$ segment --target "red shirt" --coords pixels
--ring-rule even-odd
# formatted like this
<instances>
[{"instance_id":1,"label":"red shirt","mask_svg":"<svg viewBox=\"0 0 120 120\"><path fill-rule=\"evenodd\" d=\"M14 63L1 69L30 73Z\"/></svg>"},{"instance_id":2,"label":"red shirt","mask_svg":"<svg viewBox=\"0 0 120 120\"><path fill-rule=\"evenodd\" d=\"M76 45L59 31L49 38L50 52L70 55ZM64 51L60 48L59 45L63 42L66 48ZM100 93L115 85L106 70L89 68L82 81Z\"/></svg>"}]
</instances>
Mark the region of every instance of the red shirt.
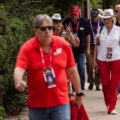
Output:
<instances>
[{"instance_id":1,"label":"red shirt","mask_svg":"<svg viewBox=\"0 0 120 120\"><path fill-rule=\"evenodd\" d=\"M82 104L80 109L79 110L78 106L73 103L74 101L74 99L70 99L71 113L71 120L89 120L89 118L87 114L86 109L85 109L83 104Z\"/></svg>"},{"instance_id":2,"label":"red shirt","mask_svg":"<svg viewBox=\"0 0 120 120\"><path fill-rule=\"evenodd\" d=\"M28 91L29 95L28 100L28 107L51 107L64 104L69 103L68 90L67 80L66 69L75 66L75 63L71 47L65 40L60 38L61 37L53 36L52 41L52 63L49 61L50 54L45 52L43 49L43 53L46 67L49 67L50 63L51 65L52 64L52 67L54 70L56 78L56 87L52 88L48 88L43 76L43 71L44 71L42 67L41 56L38 42L36 37L33 38L24 43L19 52L17 59L16 67L20 67L26 70L27 70L27 75ZM57 52L59 48L60 50L61 48L61 52Z\"/></svg>"}]
</instances>

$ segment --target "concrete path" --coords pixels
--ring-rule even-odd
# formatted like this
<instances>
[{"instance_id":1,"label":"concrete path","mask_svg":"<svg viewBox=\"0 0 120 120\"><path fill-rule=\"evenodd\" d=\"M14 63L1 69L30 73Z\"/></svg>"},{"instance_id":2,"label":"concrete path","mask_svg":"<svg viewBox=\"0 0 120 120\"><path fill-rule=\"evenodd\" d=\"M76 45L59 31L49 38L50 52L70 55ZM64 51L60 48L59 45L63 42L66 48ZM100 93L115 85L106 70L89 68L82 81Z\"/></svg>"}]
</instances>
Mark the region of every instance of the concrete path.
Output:
<instances>
[{"instance_id":1,"label":"concrete path","mask_svg":"<svg viewBox=\"0 0 120 120\"><path fill-rule=\"evenodd\" d=\"M102 91L97 91L93 90L91 91L87 90L87 84L86 87L86 91L85 91L87 95L84 98L84 105L88 114L88 115L90 119L91 120L120 120L120 96L118 97L118 101L116 107L116 111L118 112L117 115L108 115L107 112L106 105L105 107L103 96ZM16 116L12 117L8 120L28 120L27 113L27 109L18 116L20 117ZM20 119L17 118L22 118Z\"/></svg>"},{"instance_id":2,"label":"concrete path","mask_svg":"<svg viewBox=\"0 0 120 120\"><path fill-rule=\"evenodd\" d=\"M118 100L116 106L116 111L118 112L117 115L113 115L107 114L107 110L105 105L104 102L102 91L94 91L96 90L89 91L87 90L86 92L87 94L84 99L84 105L88 114L88 115L90 119L91 120L120 120L120 97L119 95Z\"/></svg>"}]
</instances>

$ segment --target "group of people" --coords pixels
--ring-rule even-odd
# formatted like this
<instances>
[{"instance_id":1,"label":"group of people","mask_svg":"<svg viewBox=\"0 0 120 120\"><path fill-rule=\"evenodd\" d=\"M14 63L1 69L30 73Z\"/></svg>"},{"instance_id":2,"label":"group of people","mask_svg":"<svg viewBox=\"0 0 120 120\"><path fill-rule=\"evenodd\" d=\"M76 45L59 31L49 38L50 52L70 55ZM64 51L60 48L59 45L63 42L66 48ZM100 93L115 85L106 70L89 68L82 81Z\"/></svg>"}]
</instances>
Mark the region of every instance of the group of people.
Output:
<instances>
[{"instance_id":1,"label":"group of people","mask_svg":"<svg viewBox=\"0 0 120 120\"><path fill-rule=\"evenodd\" d=\"M76 93L74 103L80 108L83 100L82 96L85 94L81 91L85 91L85 60L86 62L89 86L88 89L92 90L95 83L96 90L100 90L100 80L102 84L102 88L104 96L105 104L107 108L108 114L116 114L115 105L116 105L118 89L120 78L120 54L119 56L120 48L120 28L118 27L120 24L120 5L116 5L113 13L113 9L105 9L101 16L98 9L91 9L91 17L88 21L80 17L80 8L76 5L72 5L70 12L70 17L62 20L60 13L56 13L51 17L45 14L37 15L34 19L33 23L35 36L23 44L17 57L16 65L14 71L14 79L15 87L18 91L23 92L28 84L28 102L29 120L70 120L70 109L68 89L68 78L72 84L73 88ZM26 70L27 72L27 83L22 79ZM114 21L116 16L116 24L115 26Z\"/></svg>"}]
</instances>

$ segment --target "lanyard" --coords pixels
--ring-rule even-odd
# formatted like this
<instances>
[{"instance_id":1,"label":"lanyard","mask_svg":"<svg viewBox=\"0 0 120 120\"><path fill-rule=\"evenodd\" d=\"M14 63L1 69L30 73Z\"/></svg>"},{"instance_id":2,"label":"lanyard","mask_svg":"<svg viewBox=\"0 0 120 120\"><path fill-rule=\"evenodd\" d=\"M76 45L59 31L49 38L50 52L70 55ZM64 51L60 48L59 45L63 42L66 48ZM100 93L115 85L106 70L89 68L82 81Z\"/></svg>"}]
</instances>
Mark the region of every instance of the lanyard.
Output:
<instances>
[{"instance_id":1,"label":"lanyard","mask_svg":"<svg viewBox=\"0 0 120 120\"><path fill-rule=\"evenodd\" d=\"M41 58L43 69L46 69L45 62L44 58L43 51L42 47L39 45L40 52ZM50 49L49 57L50 55L49 59L49 62L52 63L52 49ZM51 66L52 65L48 66L51 67Z\"/></svg>"},{"instance_id":2,"label":"lanyard","mask_svg":"<svg viewBox=\"0 0 120 120\"><path fill-rule=\"evenodd\" d=\"M76 34L78 32L79 24L79 20L77 23ZM71 32L73 32L73 29L71 21L70 24Z\"/></svg>"},{"instance_id":3,"label":"lanyard","mask_svg":"<svg viewBox=\"0 0 120 120\"><path fill-rule=\"evenodd\" d=\"M53 35L60 36L61 38L63 30L61 30L61 32L57 34L58 33L54 32Z\"/></svg>"},{"instance_id":4,"label":"lanyard","mask_svg":"<svg viewBox=\"0 0 120 120\"><path fill-rule=\"evenodd\" d=\"M95 33L93 29L91 20L90 19L90 24L93 35L95 35ZM99 21L98 19L97 26L97 30L96 35L98 33L99 25Z\"/></svg>"}]
</instances>

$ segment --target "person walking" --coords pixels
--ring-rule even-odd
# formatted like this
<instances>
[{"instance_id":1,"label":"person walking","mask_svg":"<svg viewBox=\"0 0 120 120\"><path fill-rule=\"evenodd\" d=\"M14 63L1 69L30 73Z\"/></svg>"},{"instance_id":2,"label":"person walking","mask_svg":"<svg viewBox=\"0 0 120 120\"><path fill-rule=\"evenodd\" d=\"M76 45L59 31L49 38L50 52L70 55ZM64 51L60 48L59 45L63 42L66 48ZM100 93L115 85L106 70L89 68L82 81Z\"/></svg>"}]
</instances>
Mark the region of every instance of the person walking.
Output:
<instances>
[{"instance_id":1,"label":"person walking","mask_svg":"<svg viewBox=\"0 0 120 120\"><path fill-rule=\"evenodd\" d=\"M119 26L120 26L120 4L117 4L114 9L114 13L116 18L116 25ZM119 84L118 91L118 96L120 93L120 82Z\"/></svg>"},{"instance_id":2,"label":"person walking","mask_svg":"<svg viewBox=\"0 0 120 120\"><path fill-rule=\"evenodd\" d=\"M69 29L69 31L70 31L75 35L73 36L77 36L79 38L80 42L79 46L77 47L72 47L72 48L74 55L75 61L76 61L79 74L81 81L81 86L82 90L85 90L85 57L90 55L90 32L88 23L83 19L79 17L80 10L79 6L75 5L73 5L72 7L71 5L70 16L70 17L65 19L63 22L63 25L65 29Z\"/></svg>"},{"instance_id":3,"label":"person walking","mask_svg":"<svg viewBox=\"0 0 120 120\"><path fill-rule=\"evenodd\" d=\"M118 87L120 79L120 43L120 27L114 25L114 16L113 9L105 9L102 17L105 25L102 29L98 34L95 48L94 57L94 67L97 66L96 59L96 54L97 50L96 48L98 44L99 46L99 51L97 55L98 64L100 73L101 80L103 93L104 95L105 104L107 108L108 112L108 114L116 114L115 106L117 101L117 97Z\"/></svg>"},{"instance_id":4,"label":"person walking","mask_svg":"<svg viewBox=\"0 0 120 120\"><path fill-rule=\"evenodd\" d=\"M116 18L116 25L119 26L120 26L120 4L117 4L114 9L114 13Z\"/></svg>"},{"instance_id":5,"label":"person walking","mask_svg":"<svg viewBox=\"0 0 120 120\"><path fill-rule=\"evenodd\" d=\"M67 42L68 41L71 46L77 47L79 44L79 39L72 34L69 30L64 30L63 28L61 15L58 13L56 13L52 15L53 25L54 29L53 34L54 35L64 38Z\"/></svg>"},{"instance_id":6,"label":"person walking","mask_svg":"<svg viewBox=\"0 0 120 120\"><path fill-rule=\"evenodd\" d=\"M75 104L80 108L80 107L82 103L82 95L81 91L80 80L77 69L75 63L71 47L68 42L61 38L56 36L53 36L53 23L51 17L45 14L40 14L35 17L33 23L35 35L36 36L28 40L23 44L17 57L17 60L13 75L14 79L15 87L18 91L22 92L24 91L26 87L26 83L23 79L23 74L24 76L25 71L27 71L27 75L28 95L28 100L27 102L28 106L29 120L70 120L70 109L68 91L67 79L66 70L76 92L76 95L74 103Z\"/></svg>"},{"instance_id":7,"label":"person walking","mask_svg":"<svg viewBox=\"0 0 120 120\"><path fill-rule=\"evenodd\" d=\"M100 89L101 91L100 86L100 80L99 71L98 67L94 69L93 66L93 59L94 47L96 43L96 39L99 28L103 26L104 25L102 21L100 20L98 14L99 16L99 11L96 9L92 9L91 12L91 18L86 21L88 22L90 29L90 33L91 41L90 52L91 50L90 56L86 57L86 65L88 78L88 82L89 84L88 89L91 90L93 89L95 83L96 89L97 90L99 91Z\"/></svg>"},{"instance_id":8,"label":"person walking","mask_svg":"<svg viewBox=\"0 0 120 120\"><path fill-rule=\"evenodd\" d=\"M65 29L67 30L63 29L62 20L62 18L60 14L59 13L55 13L52 15L53 25L54 29L53 30L53 35L58 36L66 40L71 46L72 48L72 46L76 47L79 46L79 38L75 37L71 32L71 31L68 30L70 29ZM69 96L73 96L74 95L73 92L72 86L70 81L68 76L68 80L69 92Z\"/></svg>"}]
</instances>

